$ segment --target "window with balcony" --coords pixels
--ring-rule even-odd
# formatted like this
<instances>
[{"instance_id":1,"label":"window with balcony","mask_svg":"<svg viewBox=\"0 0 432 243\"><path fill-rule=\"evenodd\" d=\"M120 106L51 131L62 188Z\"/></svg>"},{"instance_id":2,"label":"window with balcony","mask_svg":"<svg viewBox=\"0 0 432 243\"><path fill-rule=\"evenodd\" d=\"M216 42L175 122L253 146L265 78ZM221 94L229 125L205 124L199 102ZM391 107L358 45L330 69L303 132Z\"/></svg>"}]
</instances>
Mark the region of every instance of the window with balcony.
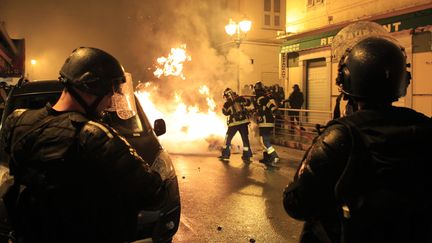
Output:
<instances>
[{"instance_id":1,"label":"window with balcony","mask_svg":"<svg viewBox=\"0 0 432 243\"><path fill-rule=\"evenodd\" d=\"M281 4L282 0L264 0L264 13L263 24L264 28L277 29L282 29L282 21L281 16L282 18L282 13Z\"/></svg>"}]
</instances>

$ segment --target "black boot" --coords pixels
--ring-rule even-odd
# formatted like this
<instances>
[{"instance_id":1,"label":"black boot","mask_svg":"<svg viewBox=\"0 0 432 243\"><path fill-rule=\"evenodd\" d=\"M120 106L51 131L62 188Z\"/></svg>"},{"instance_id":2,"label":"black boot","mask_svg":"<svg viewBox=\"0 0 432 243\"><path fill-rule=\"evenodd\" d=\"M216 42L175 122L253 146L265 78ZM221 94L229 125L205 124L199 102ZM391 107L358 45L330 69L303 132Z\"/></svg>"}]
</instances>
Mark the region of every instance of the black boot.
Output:
<instances>
[{"instance_id":1,"label":"black boot","mask_svg":"<svg viewBox=\"0 0 432 243\"><path fill-rule=\"evenodd\" d=\"M269 155L268 156L269 160L268 158L268 164L272 166L277 166L277 162L278 163L280 159L275 150L274 152Z\"/></svg>"},{"instance_id":2,"label":"black boot","mask_svg":"<svg viewBox=\"0 0 432 243\"><path fill-rule=\"evenodd\" d=\"M268 163L270 160L270 158L267 152L265 152L267 151L263 152L263 159L259 160L260 163Z\"/></svg>"},{"instance_id":3,"label":"black boot","mask_svg":"<svg viewBox=\"0 0 432 243\"><path fill-rule=\"evenodd\" d=\"M220 158L218 159L224 162L229 162L230 154L230 148L228 147L224 149L222 149L222 151L221 156L217 157Z\"/></svg>"},{"instance_id":4,"label":"black boot","mask_svg":"<svg viewBox=\"0 0 432 243\"><path fill-rule=\"evenodd\" d=\"M242 157L241 157L244 163L250 163L252 162L251 158L252 156L252 152L249 148L247 151L243 150L243 152Z\"/></svg>"}]
</instances>

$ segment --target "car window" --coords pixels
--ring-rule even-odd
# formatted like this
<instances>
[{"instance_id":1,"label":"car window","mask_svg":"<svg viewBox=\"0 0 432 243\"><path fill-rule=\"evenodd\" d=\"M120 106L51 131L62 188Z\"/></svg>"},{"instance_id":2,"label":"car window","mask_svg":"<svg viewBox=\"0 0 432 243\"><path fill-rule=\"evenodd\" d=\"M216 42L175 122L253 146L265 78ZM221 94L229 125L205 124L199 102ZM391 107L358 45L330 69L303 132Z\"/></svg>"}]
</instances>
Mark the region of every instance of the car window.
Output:
<instances>
[{"instance_id":1,"label":"car window","mask_svg":"<svg viewBox=\"0 0 432 243\"><path fill-rule=\"evenodd\" d=\"M50 104L54 104L58 99L60 97L60 93L46 93L42 94L35 94L25 95L15 96L12 101L13 103L12 105L13 109L25 108L32 109L38 109L43 107L49 102Z\"/></svg>"},{"instance_id":2,"label":"car window","mask_svg":"<svg viewBox=\"0 0 432 243\"><path fill-rule=\"evenodd\" d=\"M125 120L118 117L117 113L112 111L107 111L103 113L102 121L105 123L116 129L119 133L125 135L123 134L141 133L143 130L142 124L139 118L139 116L135 115L134 116L130 118Z\"/></svg>"},{"instance_id":3,"label":"car window","mask_svg":"<svg viewBox=\"0 0 432 243\"><path fill-rule=\"evenodd\" d=\"M152 125L149 121L148 117L147 117L143 108L137 98L136 97L136 102L137 112L143 124L143 130L150 132L152 129Z\"/></svg>"}]
</instances>

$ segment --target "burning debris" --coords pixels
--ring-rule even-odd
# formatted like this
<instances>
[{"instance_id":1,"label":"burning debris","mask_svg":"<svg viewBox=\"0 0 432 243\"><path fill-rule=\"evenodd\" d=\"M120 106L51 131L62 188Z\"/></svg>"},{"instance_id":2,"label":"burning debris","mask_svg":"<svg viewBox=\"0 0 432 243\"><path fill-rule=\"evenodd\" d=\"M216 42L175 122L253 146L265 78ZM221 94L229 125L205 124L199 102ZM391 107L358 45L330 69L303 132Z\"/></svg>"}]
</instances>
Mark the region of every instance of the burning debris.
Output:
<instances>
[{"instance_id":1,"label":"burning debris","mask_svg":"<svg viewBox=\"0 0 432 243\"><path fill-rule=\"evenodd\" d=\"M190 127L186 126L184 126L179 130L182 132L187 134L188 132L188 128Z\"/></svg>"},{"instance_id":2,"label":"burning debris","mask_svg":"<svg viewBox=\"0 0 432 243\"><path fill-rule=\"evenodd\" d=\"M168 57L159 57L157 60L157 68L155 72L153 73L157 78L161 77L161 75L168 76L178 76L184 80L186 79L183 73L183 63L186 61L191 61L191 57L186 53L186 44L184 44L177 48L171 48L171 51Z\"/></svg>"},{"instance_id":3,"label":"burning debris","mask_svg":"<svg viewBox=\"0 0 432 243\"><path fill-rule=\"evenodd\" d=\"M222 149L223 145L223 140L220 136L216 136L212 135L205 138L205 139L208 144L208 150L211 151L220 151Z\"/></svg>"},{"instance_id":4,"label":"burning debris","mask_svg":"<svg viewBox=\"0 0 432 243\"><path fill-rule=\"evenodd\" d=\"M167 124L167 133L160 138L165 147L171 152L178 153L205 153L219 151L222 145L226 130L226 119L217 108L217 104L212 94L212 90L208 86L200 83L194 91L191 87L179 85L176 87L184 87L172 90L172 92L161 95L162 89L154 82L146 82L137 86L136 94L146 113L151 123L156 119L163 118ZM167 57L162 57L158 58L158 66L154 74L157 78L164 76L164 80L157 80L161 83L174 81L177 77L183 80L187 79L183 72L183 64L193 59L186 53L186 44L176 48L172 48ZM187 91L182 88L188 88Z\"/></svg>"}]
</instances>

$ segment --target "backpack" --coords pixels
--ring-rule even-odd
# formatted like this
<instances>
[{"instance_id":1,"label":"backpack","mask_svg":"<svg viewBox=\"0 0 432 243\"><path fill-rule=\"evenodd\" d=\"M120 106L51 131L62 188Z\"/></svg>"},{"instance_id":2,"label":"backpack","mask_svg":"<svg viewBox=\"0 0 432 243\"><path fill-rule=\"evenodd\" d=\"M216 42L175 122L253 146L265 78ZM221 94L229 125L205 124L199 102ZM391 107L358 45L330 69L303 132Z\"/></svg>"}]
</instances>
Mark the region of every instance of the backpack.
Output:
<instances>
[{"instance_id":1,"label":"backpack","mask_svg":"<svg viewBox=\"0 0 432 243\"><path fill-rule=\"evenodd\" d=\"M341 220L341 243L366 242L432 242L432 227L429 218L431 214L431 200L424 200L423 196L428 194L427 189L423 191L417 189L415 183L403 182L409 185L413 192L408 194L394 186L391 179L385 178L383 174L377 171L376 163L369 149L369 144L368 140L357 125L371 119L367 117L353 116L333 120L327 125L338 124L344 125L351 137L351 151L347 163L334 188L335 196L338 202L339 213ZM397 178L396 181L400 180L403 178ZM406 176L403 180L410 178ZM429 237L426 241L425 237Z\"/></svg>"}]
</instances>

